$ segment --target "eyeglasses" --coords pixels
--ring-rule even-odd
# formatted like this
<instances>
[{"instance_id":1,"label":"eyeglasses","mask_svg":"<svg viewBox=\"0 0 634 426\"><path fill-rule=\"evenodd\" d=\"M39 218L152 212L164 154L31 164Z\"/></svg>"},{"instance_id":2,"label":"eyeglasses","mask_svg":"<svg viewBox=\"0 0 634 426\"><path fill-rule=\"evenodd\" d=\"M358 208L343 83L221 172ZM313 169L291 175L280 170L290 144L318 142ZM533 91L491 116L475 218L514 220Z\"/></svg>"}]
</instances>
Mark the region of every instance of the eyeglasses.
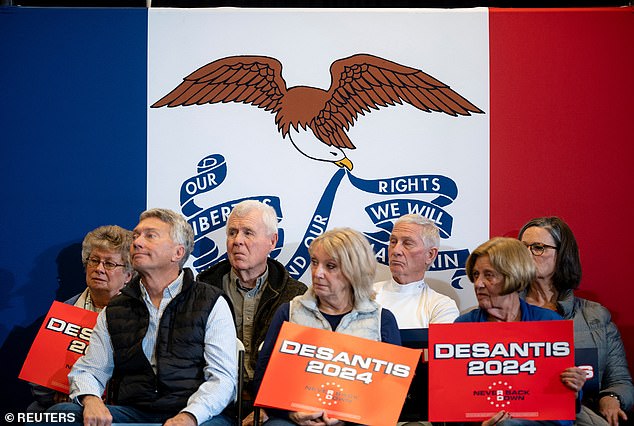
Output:
<instances>
[{"instance_id":1,"label":"eyeglasses","mask_svg":"<svg viewBox=\"0 0 634 426\"><path fill-rule=\"evenodd\" d=\"M122 267L126 265L122 264L118 264L107 260L103 261L99 259L95 258L87 258L86 261L87 266L94 268L98 267L101 264L103 264L105 270L113 270L118 267Z\"/></svg>"},{"instance_id":2,"label":"eyeglasses","mask_svg":"<svg viewBox=\"0 0 634 426\"><path fill-rule=\"evenodd\" d=\"M537 256L541 256L547 248L557 250L557 247L541 243L537 243L529 244L524 243L529 250L530 250L533 255Z\"/></svg>"}]
</instances>

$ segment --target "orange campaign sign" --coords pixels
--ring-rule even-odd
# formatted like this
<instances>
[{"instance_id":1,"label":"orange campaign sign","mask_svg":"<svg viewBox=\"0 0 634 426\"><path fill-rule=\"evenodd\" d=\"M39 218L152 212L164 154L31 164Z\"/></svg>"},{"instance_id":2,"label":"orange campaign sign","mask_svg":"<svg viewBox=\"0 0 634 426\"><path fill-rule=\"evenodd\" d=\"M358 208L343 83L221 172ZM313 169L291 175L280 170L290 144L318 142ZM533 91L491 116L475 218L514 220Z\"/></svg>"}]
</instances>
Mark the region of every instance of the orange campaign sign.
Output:
<instances>
[{"instance_id":1,"label":"orange campaign sign","mask_svg":"<svg viewBox=\"0 0 634 426\"><path fill-rule=\"evenodd\" d=\"M281 328L254 405L303 412L325 411L332 418L369 425L396 424L400 412L417 364L422 351L334 332L302 326L286 321Z\"/></svg>"},{"instance_id":2,"label":"orange campaign sign","mask_svg":"<svg viewBox=\"0 0 634 426\"><path fill-rule=\"evenodd\" d=\"M563 370L574 365L574 342L572 321L555 321L459 323L449 324L431 324L429 330L429 421L478 421L487 419L502 410L509 411L514 418L536 420L575 420L575 393L561 384L560 375Z\"/></svg>"},{"instance_id":3,"label":"orange campaign sign","mask_svg":"<svg viewBox=\"0 0 634 426\"><path fill-rule=\"evenodd\" d=\"M69 385L67 376L76 360L84 354L89 342L98 314L94 312L56 301L52 305L34 341L22 367L18 378L34 383L65 393L69 393Z\"/></svg>"}]
</instances>

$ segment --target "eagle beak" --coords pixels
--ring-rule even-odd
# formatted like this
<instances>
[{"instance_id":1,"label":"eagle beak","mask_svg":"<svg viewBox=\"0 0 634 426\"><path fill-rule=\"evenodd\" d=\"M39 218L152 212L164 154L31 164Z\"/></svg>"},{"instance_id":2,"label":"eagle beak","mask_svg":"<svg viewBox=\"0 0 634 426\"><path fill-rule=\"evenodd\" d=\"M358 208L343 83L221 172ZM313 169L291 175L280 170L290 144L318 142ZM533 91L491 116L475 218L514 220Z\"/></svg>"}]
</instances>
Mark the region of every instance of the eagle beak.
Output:
<instances>
[{"instance_id":1,"label":"eagle beak","mask_svg":"<svg viewBox=\"0 0 634 426\"><path fill-rule=\"evenodd\" d=\"M353 169L353 165L351 161L346 157L342 158L344 159L334 162L338 167L344 167L350 171Z\"/></svg>"}]
</instances>

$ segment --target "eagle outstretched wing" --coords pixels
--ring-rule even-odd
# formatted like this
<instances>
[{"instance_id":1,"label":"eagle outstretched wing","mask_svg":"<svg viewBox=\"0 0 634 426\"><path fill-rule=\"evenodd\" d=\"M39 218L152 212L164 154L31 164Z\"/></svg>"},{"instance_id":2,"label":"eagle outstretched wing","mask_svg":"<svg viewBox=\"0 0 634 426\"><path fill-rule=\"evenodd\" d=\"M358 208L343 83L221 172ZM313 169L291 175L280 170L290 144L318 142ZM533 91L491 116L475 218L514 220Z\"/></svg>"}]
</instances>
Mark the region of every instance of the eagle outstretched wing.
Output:
<instances>
[{"instance_id":1,"label":"eagle outstretched wing","mask_svg":"<svg viewBox=\"0 0 634 426\"><path fill-rule=\"evenodd\" d=\"M425 112L443 112L453 116L484 112L445 84L420 70L408 67L369 54L357 54L334 62L330 69L332 81L328 92L330 96L324 107L314 119L310 126L318 138L327 143L342 148L355 148L344 131L353 125L358 116L379 108L406 102Z\"/></svg>"},{"instance_id":2,"label":"eagle outstretched wing","mask_svg":"<svg viewBox=\"0 0 634 426\"><path fill-rule=\"evenodd\" d=\"M317 138L327 145L342 148L355 148L345 132L352 126L359 116L378 108L406 102L425 112L443 112L453 116L484 112L446 85L418 69L408 67L368 54L357 54L333 62L330 69L331 85L328 91L308 86L287 87L282 75L282 65L277 59L264 56L232 56L216 60L200 68L184 78L182 83L150 107L155 108L234 102L250 104L274 113L276 124L284 137L291 129L310 128Z\"/></svg>"},{"instance_id":3,"label":"eagle outstretched wing","mask_svg":"<svg viewBox=\"0 0 634 426\"><path fill-rule=\"evenodd\" d=\"M273 58L262 56L231 56L214 61L200 68L184 78L181 84L151 106L153 108L198 105L209 103L228 102L236 102L254 105L267 111L278 112L280 105L280 101L287 91L286 84L281 75L282 66L280 62Z\"/></svg>"}]
</instances>

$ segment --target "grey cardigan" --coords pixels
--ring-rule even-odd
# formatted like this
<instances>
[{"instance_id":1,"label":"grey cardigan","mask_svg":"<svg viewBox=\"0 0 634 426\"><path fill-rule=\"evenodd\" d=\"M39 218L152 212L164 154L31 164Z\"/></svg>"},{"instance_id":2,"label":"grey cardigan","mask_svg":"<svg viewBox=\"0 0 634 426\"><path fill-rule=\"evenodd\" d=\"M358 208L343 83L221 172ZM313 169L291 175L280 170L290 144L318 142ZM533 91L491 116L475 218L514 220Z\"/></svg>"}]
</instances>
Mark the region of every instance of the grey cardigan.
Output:
<instances>
[{"instance_id":1,"label":"grey cardigan","mask_svg":"<svg viewBox=\"0 0 634 426\"><path fill-rule=\"evenodd\" d=\"M598 374L600 386L600 393L613 392L618 394L623 410L630 410L634 404L634 387L628 366L623 343L619 331L616 326L611 320L611 315L607 308L598 303L574 296L573 291L569 290L560 295L558 302L559 313L566 319L573 319L575 347L580 348L596 347L598 352ZM584 405L597 406L599 394L593 395L584 395L583 401Z\"/></svg>"}]
</instances>

